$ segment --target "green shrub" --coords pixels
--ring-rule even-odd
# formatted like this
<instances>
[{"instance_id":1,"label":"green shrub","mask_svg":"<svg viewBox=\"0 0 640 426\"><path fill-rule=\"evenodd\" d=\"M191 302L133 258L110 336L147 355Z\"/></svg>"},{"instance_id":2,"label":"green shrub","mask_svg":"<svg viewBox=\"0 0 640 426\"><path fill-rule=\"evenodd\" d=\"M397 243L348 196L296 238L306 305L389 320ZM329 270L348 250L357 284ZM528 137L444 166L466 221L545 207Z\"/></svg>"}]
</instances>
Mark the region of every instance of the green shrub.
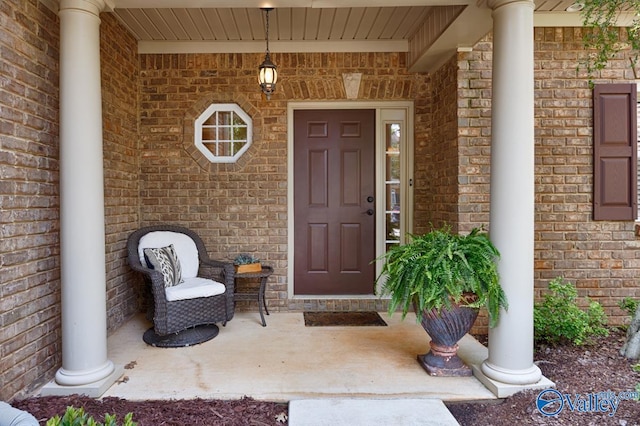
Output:
<instances>
[{"instance_id":1,"label":"green shrub","mask_svg":"<svg viewBox=\"0 0 640 426\"><path fill-rule=\"evenodd\" d=\"M608 336L606 325L606 315L602 307L598 302L590 301L587 310L582 310L577 305L577 290L573 284L565 281L562 277L558 277L549 282L549 293L545 295L542 304L534 304L534 334L536 343L558 344L567 342L577 345L589 344L595 336Z\"/></svg>"},{"instance_id":2,"label":"green shrub","mask_svg":"<svg viewBox=\"0 0 640 426\"><path fill-rule=\"evenodd\" d=\"M621 309L625 311L632 317L634 316L638 305L640 302L640 300L636 300L630 297L626 297L618 303L618 305Z\"/></svg>"},{"instance_id":3,"label":"green shrub","mask_svg":"<svg viewBox=\"0 0 640 426\"><path fill-rule=\"evenodd\" d=\"M104 424L96 421L85 413L84 408L77 408L68 406L63 417L55 416L47 421L46 426L118 426L117 420L115 415L105 414L105 420ZM133 415L132 413L128 413L124 418L123 426L137 426L137 423L132 421Z\"/></svg>"}]
</instances>

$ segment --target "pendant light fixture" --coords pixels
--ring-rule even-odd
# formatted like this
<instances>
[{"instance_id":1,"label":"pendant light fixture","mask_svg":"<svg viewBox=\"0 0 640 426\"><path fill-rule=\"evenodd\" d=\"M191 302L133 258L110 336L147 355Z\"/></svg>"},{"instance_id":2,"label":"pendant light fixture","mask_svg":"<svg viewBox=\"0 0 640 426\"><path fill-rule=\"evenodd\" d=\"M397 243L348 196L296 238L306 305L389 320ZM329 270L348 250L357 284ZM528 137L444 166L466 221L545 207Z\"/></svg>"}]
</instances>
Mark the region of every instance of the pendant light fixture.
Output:
<instances>
[{"instance_id":1,"label":"pendant light fixture","mask_svg":"<svg viewBox=\"0 0 640 426\"><path fill-rule=\"evenodd\" d=\"M275 91L277 79L277 66L271 61L269 47L269 12L274 8L262 8L260 9L266 12L266 54L265 59L259 67L259 72L258 81L263 92L266 96L267 100L270 100L271 94Z\"/></svg>"}]
</instances>

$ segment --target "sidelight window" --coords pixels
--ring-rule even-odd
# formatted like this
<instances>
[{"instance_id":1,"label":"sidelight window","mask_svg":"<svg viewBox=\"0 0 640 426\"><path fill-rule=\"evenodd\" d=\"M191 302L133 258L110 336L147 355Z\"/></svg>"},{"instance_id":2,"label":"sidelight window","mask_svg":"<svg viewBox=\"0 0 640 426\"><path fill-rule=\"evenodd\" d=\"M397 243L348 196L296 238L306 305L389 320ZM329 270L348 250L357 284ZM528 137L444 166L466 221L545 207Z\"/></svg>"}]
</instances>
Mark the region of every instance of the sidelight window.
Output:
<instances>
[{"instance_id":1,"label":"sidelight window","mask_svg":"<svg viewBox=\"0 0 640 426\"><path fill-rule=\"evenodd\" d=\"M401 235L401 194L400 151L401 129L400 123L385 123L385 166L386 171L385 184L385 197L386 205L385 209L386 237L386 245L388 249L390 245L399 244Z\"/></svg>"},{"instance_id":2,"label":"sidelight window","mask_svg":"<svg viewBox=\"0 0 640 426\"><path fill-rule=\"evenodd\" d=\"M382 137L378 145L381 159L381 176L384 176L384 183L380 180L382 200L378 207L384 207L384 215L378 235L383 237L379 249L380 254L395 245L405 243L406 234L411 231L412 223L411 211L412 199L412 175L413 171L411 166L412 140L409 123L410 116L405 108L391 109L381 109L380 116L379 133Z\"/></svg>"}]
</instances>

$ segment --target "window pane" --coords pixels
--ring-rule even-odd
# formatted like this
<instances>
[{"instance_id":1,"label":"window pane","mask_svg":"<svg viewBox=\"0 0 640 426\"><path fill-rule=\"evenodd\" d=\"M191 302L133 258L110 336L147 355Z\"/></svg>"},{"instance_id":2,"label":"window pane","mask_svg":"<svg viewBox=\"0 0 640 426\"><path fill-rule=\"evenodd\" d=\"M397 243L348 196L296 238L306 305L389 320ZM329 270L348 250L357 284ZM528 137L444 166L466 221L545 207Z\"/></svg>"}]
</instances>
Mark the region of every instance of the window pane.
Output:
<instances>
[{"instance_id":1,"label":"window pane","mask_svg":"<svg viewBox=\"0 0 640 426\"><path fill-rule=\"evenodd\" d=\"M400 137L400 124L396 123L386 124L386 145L387 151L394 151L399 152L400 146L399 147Z\"/></svg>"},{"instance_id":2,"label":"window pane","mask_svg":"<svg viewBox=\"0 0 640 426\"><path fill-rule=\"evenodd\" d=\"M220 141L227 141L231 140L231 129L228 127L218 127L217 138Z\"/></svg>"},{"instance_id":3,"label":"window pane","mask_svg":"<svg viewBox=\"0 0 640 426\"><path fill-rule=\"evenodd\" d=\"M211 127L203 127L202 130L202 140L205 141L215 141L216 139L216 129Z\"/></svg>"},{"instance_id":4,"label":"window pane","mask_svg":"<svg viewBox=\"0 0 640 426\"><path fill-rule=\"evenodd\" d=\"M247 127L245 126L243 127L235 127L234 130L234 140L239 141L247 141Z\"/></svg>"},{"instance_id":5,"label":"window pane","mask_svg":"<svg viewBox=\"0 0 640 426\"><path fill-rule=\"evenodd\" d=\"M233 114L233 123L231 123L235 126L239 126L246 125L246 123L242 120L243 119L236 114Z\"/></svg>"},{"instance_id":6,"label":"window pane","mask_svg":"<svg viewBox=\"0 0 640 426\"><path fill-rule=\"evenodd\" d=\"M203 123L203 125L211 126L216 124L217 118L217 112L215 112L207 118Z\"/></svg>"},{"instance_id":7,"label":"window pane","mask_svg":"<svg viewBox=\"0 0 640 426\"><path fill-rule=\"evenodd\" d=\"M396 154L391 154L386 156L386 181L400 181L400 156Z\"/></svg>"},{"instance_id":8,"label":"window pane","mask_svg":"<svg viewBox=\"0 0 640 426\"><path fill-rule=\"evenodd\" d=\"M394 210L394 209L399 211L400 207L400 183L395 183L393 184L386 184L386 206L387 210Z\"/></svg>"},{"instance_id":9,"label":"window pane","mask_svg":"<svg viewBox=\"0 0 640 426\"><path fill-rule=\"evenodd\" d=\"M386 238L387 242L399 242L400 238L400 221L399 212L395 213L391 212L386 214Z\"/></svg>"},{"instance_id":10,"label":"window pane","mask_svg":"<svg viewBox=\"0 0 640 426\"><path fill-rule=\"evenodd\" d=\"M212 153L214 155L216 155L216 144L214 143L204 143L203 145L205 149Z\"/></svg>"},{"instance_id":11,"label":"window pane","mask_svg":"<svg viewBox=\"0 0 640 426\"><path fill-rule=\"evenodd\" d=\"M245 144L245 142L235 142L231 145L233 146L233 151L231 155L234 155L242 149Z\"/></svg>"},{"instance_id":12,"label":"window pane","mask_svg":"<svg viewBox=\"0 0 640 426\"><path fill-rule=\"evenodd\" d=\"M233 155L231 151L232 147L232 146L231 142L219 142L218 145L218 155L221 156L231 156Z\"/></svg>"},{"instance_id":13,"label":"window pane","mask_svg":"<svg viewBox=\"0 0 640 426\"><path fill-rule=\"evenodd\" d=\"M218 111L217 113L218 117L217 124L220 125L227 125L231 124L231 116L232 112L228 111Z\"/></svg>"}]
</instances>

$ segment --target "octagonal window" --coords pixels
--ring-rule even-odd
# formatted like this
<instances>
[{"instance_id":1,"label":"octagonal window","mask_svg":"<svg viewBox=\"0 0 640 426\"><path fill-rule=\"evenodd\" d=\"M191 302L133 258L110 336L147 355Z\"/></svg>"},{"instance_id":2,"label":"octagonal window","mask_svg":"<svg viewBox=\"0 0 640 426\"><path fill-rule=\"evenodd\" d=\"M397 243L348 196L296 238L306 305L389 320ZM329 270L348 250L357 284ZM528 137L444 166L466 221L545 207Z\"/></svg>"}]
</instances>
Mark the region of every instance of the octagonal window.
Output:
<instances>
[{"instance_id":1,"label":"octagonal window","mask_svg":"<svg viewBox=\"0 0 640 426\"><path fill-rule=\"evenodd\" d=\"M195 120L195 144L199 151L203 153L208 160L215 163L234 163L248 149L252 141L252 119L236 104L212 104Z\"/></svg>"}]
</instances>

